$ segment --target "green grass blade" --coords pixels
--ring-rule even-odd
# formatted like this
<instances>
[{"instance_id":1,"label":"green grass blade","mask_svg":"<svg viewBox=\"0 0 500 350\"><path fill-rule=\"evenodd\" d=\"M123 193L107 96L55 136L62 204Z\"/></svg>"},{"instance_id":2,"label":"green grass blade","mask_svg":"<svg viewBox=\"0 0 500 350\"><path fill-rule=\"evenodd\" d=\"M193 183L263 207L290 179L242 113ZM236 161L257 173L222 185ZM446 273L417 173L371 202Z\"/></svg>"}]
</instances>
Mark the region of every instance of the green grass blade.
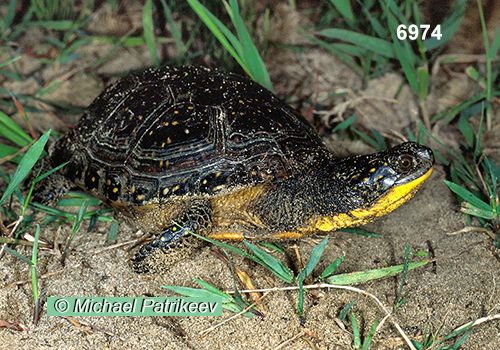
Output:
<instances>
[{"instance_id":1,"label":"green grass blade","mask_svg":"<svg viewBox=\"0 0 500 350\"><path fill-rule=\"evenodd\" d=\"M215 240L209 238L195 233L193 232L188 232L192 235L196 237L206 241L220 247L236 253L264 266L265 266L265 264L261 259L242 250L222 242ZM182 227L174 222L178 227L182 229Z\"/></svg>"},{"instance_id":2,"label":"green grass blade","mask_svg":"<svg viewBox=\"0 0 500 350\"><path fill-rule=\"evenodd\" d=\"M146 42L155 67L160 67L160 61L157 55L156 50L156 42L155 38L153 22L152 13L152 1L148 0L145 4L143 10L143 27L145 40Z\"/></svg>"},{"instance_id":3,"label":"green grass blade","mask_svg":"<svg viewBox=\"0 0 500 350\"><path fill-rule=\"evenodd\" d=\"M359 46L374 52L385 57L390 58L396 58L396 56L391 43L385 40L359 33L354 32L347 30L334 28L330 28L319 31L317 34L331 39L339 39Z\"/></svg>"},{"instance_id":4,"label":"green grass blade","mask_svg":"<svg viewBox=\"0 0 500 350\"><path fill-rule=\"evenodd\" d=\"M379 318L377 318L375 322L371 328L369 333L365 339L361 348L361 350L368 350L370 346L372 340L376 330L379 322Z\"/></svg>"},{"instance_id":5,"label":"green grass blade","mask_svg":"<svg viewBox=\"0 0 500 350\"><path fill-rule=\"evenodd\" d=\"M344 321L348 313L351 308L355 303L354 301L352 302L351 302L344 307L339 315L339 319L342 321Z\"/></svg>"},{"instance_id":6,"label":"green grass blade","mask_svg":"<svg viewBox=\"0 0 500 350\"><path fill-rule=\"evenodd\" d=\"M370 11L365 5L365 4L360 1L358 1L358 5L362 6L362 10L364 14L368 19L371 25L371 26L379 38L383 38L388 37L389 33L386 28L383 27L383 26L377 18L372 15Z\"/></svg>"},{"instance_id":7,"label":"green grass blade","mask_svg":"<svg viewBox=\"0 0 500 350\"><path fill-rule=\"evenodd\" d=\"M428 66L426 63L425 65L418 68L417 69L417 73L419 85L419 99L422 101L426 99L428 94L429 84L429 73Z\"/></svg>"},{"instance_id":8,"label":"green grass blade","mask_svg":"<svg viewBox=\"0 0 500 350\"><path fill-rule=\"evenodd\" d=\"M254 80L273 92L273 89L267 70L261 57L257 49L253 43L249 34L245 26L244 21L239 12L238 3L236 0L230 0L230 8L226 5L227 8L233 23L236 29L239 40L241 42L243 51L241 57L248 69L244 69L252 78Z\"/></svg>"},{"instance_id":9,"label":"green grass blade","mask_svg":"<svg viewBox=\"0 0 500 350\"><path fill-rule=\"evenodd\" d=\"M495 219L498 216L497 211L492 208L491 210L484 210L477 207L467 202L465 202L460 210L466 214L472 215L478 217L476 218L481 218L489 220Z\"/></svg>"},{"instance_id":10,"label":"green grass blade","mask_svg":"<svg viewBox=\"0 0 500 350\"><path fill-rule=\"evenodd\" d=\"M36 225L36 231L34 240L31 264L31 268L32 290L35 303L38 298L38 287L36 275L37 258L38 250L38 243L39 239L40 227L39 225Z\"/></svg>"},{"instance_id":11,"label":"green grass blade","mask_svg":"<svg viewBox=\"0 0 500 350\"><path fill-rule=\"evenodd\" d=\"M63 31L67 31L73 28L74 22L72 21L67 20L53 21L47 20L49 21L35 21L27 22L25 23L26 27L31 28L41 27L47 29L51 30L50 29Z\"/></svg>"},{"instance_id":12,"label":"green grass blade","mask_svg":"<svg viewBox=\"0 0 500 350\"><path fill-rule=\"evenodd\" d=\"M31 266L32 265L32 261L15 251L10 248L6 246L4 248L10 253L12 254L26 263Z\"/></svg>"},{"instance_id":13,"label":"green grass blade","mask_svg":"<svg viewBox=\"0 0 500 350\"><path fill-rule=\"evenodd\" d=\"M246 309L249 305L243 299L241 295L238 290L236 283L236 278L232 261L227 251L223 250L229 262L231 270L231 273L233 281L234 300L242 310ZM253 313L254 312L256 312L254 310L250 309L249 311Z\"/></svg>"},{"instance_id":14,"label":"green grass blade","mask_svg":"<svg viewBox=\"0 0 500 350\"><path fill-rule=\"evenodd\" d=\"M378 149L379 145L379 144L377 141L366 134L354 128L352 128L350 129L367 143L376 149Z\"/></svg>"},{"instance_id":15,"label":"green grass blade","mask_svg":"<svg viewBox=\"0 0 500 350\"><path fill-rule=\"evenodd\" d=\"M267 248L284 254L285 252L283 246L276 242L275 243L265 242L259 242L259 246L260 245Z\"/></svg>"},{"instance_id":16,"label":"green grass blade","mask_svg":"<svg viewBox=\"0 0 500 350\"><path fill-rule=\"evenodd\" d=\"M359 327L355 316L353 311L351 309L351 322L353 330L354 343L354 347L355 349L359 349L361 346L361 341Z\"/></svg>"},{"instance_id":17,"label":"green grass blade","mask_svg":"<svg viewBox=\"0 0 500 350\"><path fill-rule=\"evenodd\" d=\"M449 39L453 36L459 27L464 17L466 8L466 0L457 0L453 10L451 12L450 10L451 16L444 21L441 26L441 32L442 36L438 41L438 38L429 36L423 43L425 49L429 51L433 50L442 45L446 44ZM434 28L429 29L433 30Z\"/></svg>"},{"instance_id":18,"label":"green grass blade","mask_svg":"<svg viewBox=\"0 0 500 350\"><path fill-rule=\"evenodd\" d=\"M7 13L3 19L0 19L0 27L2 30L2 39L5 40L8 32L13 22L16 12L16 8L18 1L19 0L10 0L8 8Z\"/></svg>"},{"instance_id":19,"label":"green grass blade","mask_svg":"<svg viewBox=\"0 0 500 350\"><path fill-rule=\"evenodd\" d=\"M22 159L19 164L12 178L12 179L2 197L0 200L0 206L5 201L26 177L30 172L33 167L39 158L43 151L46 143L50 134L50 130L40 137L40 138L36 143L31 146Z\"/></svg>"},{"instance_id":20,"label":"green grass blade","mask_svg":"<svg viewBox=\"0 0 500 350\"><path fill-rule=\"evenodd\" d=\"M418 350L425 350L423 344L417 341L413 340L411 340L413 346Z\"/></svg>"},{"instance_id":21,"label":"green grass blade","mask_svg":"<svg viewBox=\"0 0 500 350\"><path fill-rule=\"evenodd\" d=\"M397 22L403 24L404 24L408 27L409 24L404 13L399 9L398 4L397 4L392 0L379 0L379 2L384 11L384 12L387 17L391 16L392 17L396 16L397 18ZM396 29L397 26L392 27Z\"/></svg>"},{"instance_id":22,"label":"green grass blade","mask_svg":"<svg viewBox=\"0 0 500 350\"><path fill-rule=\"evenodd\" d=\"M484 211L492 211L493 209L490 205L481 200L475 196L470 192L458 185L452 182L445 180L444 181L452 191L461 197L467 202Z\"/></svg>"},{"instance_id":23,"label":"green grass blade","mask_svg":"<svg viewBox=\"0 0 500 350\"><path fill-rule=\"evenodd\" d=\"M233 312L238 313L242 311L241 307L236 303L232 297L218 290L212 286L207 283L197 279L194 279L204 287L209 286L211 290L203 289L199 289L186 287L182 287L162 285L162 289L163 288L167 289L179 294L191 297L222 297L222 307ZM253 317L253 314L249 312L245 312L244 315L249 317Z\"/></svg>"},{"instance_id":24,"label":"green grass blade","mask_svg":"<svg viewBox=\"0 0 500 350\"><path fill-rule=\"evenodd\" d=\"M403 271L404 267L403 265L398 265L385 268L363 271L356 272L339 275L335 275L327 278L327 282L332 284L339 285L347 285L366 282L372 280L393 276ZM416 262L408 264L408 270L409 270L425 265L429 262L427 259L422 261Z\"/></svg>"},{"instance_id":25,"label":"green grass blade","mask_svg":"<svg viewBox=\"0 0 500 350\"><path fill-rule=\"evenodd\" d=\"M354 122L357 118L357 114L345 120L334 127L331 133L334 134L337 132L339 132L345 130L354 123Z\"/></svg>"},{"instance_id":26,"label":"green grass blade","mask_svg":"<svg viewBox=\"0 0 500 350\"><path fill-rule=\"evenodd\" d=\"M19 150L18 148L2 144L0 144L0 159L3 158L8 157L18 152ZM9 160L14 163L18 163L20 160L21 159L17 156Z\"/></svg>"},{"instance_id":27,"label":"green grass blade","mask_svg":"<svg viewBox=\"0 0 500 350\"><path fill-rule=\"evenodd\" d=\"M409 248L409 244L406 244L405 251L405 258L403 268L403 274L400 286L395 303L395 310L396 308L395 314L400 304L400 301L403 289L406 279L406 275L408 271Z\"/></svg>"},{"instance_id":28,"label":"green grass blade","mask_svg":"<svg viewBox=\"0 0 500 350\"><path fill-rule=\"evenodd\" d=\"M335 262L328 266L321 275L320 277L323 278L325 278L332 274L338 267L342 261L345 257L345 254L344 254L334 261Z\"/></svg>"},{"instance_id":29,"label":"green grass blade","mask_svg":"<svg viewBox=\"0 0 500 350\"><path fill-rule=\"evenodd\" d=\"M293 278L293 272L285 265L274 257L248 242L244 241L244 243L262 262L261 264L272 272L278 277L286 282L291 283Z\"/></svg>"},{"instance_id":30,"label":"green grass blade","mask_svg":"<svg viewBox=\"0 0 500 350\"><path fill-rule=\"evenodd\" d=\"M116 242L116 240L118 232L118 228L119 224L118 221L114 221L112 225L111 226L110 231L108 237L108 243L112 243Z\"/></svg>"},{"instance_id":31,"label":"green grass blade","mask_svg":"<svg viewBox=\"0 0 500 350\"><path fill-rule=\"evenodd\" d=\"M408 43L406 41L402 46L399 42L399 38L398 40L396 36L391 30L391 34L393 38L394 43L393 44L396 55L402 67L408 82L416 94L419 94L419 86L417 77L415 71L413 59L409 58L407 54Z\"/></svg>"},{"instance_id":32,"label":"green grass blade","mask_svg":"<svg viewBox=\"0 0 500 350\"><path fill-rule=\"evenodd\" d=\"M10 118L4 113L0 111L0 135L8 139L21 147L24 147L34 140L25 133L23 129L20 127Z\"/></svg>"},{"instance_id":33,"label":"green grass blade","mask_svg":"<svg viewBox=\"0 0 500 350\"><path fill-rule=\"evenodd\" d=\"M473 326L473 322L472 321L469 325L444 337L442 341L445 341L450 339L466 331L472 327ZM472 329L459 341L460 343L460 344L469 336L472 331Z\"/></svg>"},{"instance_id":34,"label":"green grass blade","mask_svg":"<svg viewBox=\"0 0 500 350\"><path fill-rule=\"evenodd\" d=\"M471 147L475 144L476 138L475 134L470 124L465 117L461 115L458 120L458 121L457 125L460 131L467 141L469 145Z\"/></svg>"},{"instance_id":35,"label":"green grass blade","mask_svg":"<svg viewBox=\"0 0 500 350\"><path fill-rule=\"evenodd\" d=\"M185 287L172 286L162 285L162 288L164 288L175 292L179 294L185 295L191 297L220 297L220 295L204 289L201 289ZM229 299L229 296L225 297Z\"/></svg>"},{"instance_id":36,"label":"green grass blade","mask_svg":"<svg viewBox=\"0 0 500 350\"><path fill-rule=\"evenodd\" d=\"M363 70L352 57L344 53L344 52L341 48L345 47L337 45L339 44L334 44L328 43L323 40L321 40L309 33L305 32L301 30L304 34L308 36L312 43L317 44L327 50L331 52L340 59L352 69L359 75L363 75Z\"/></svg>"},{"instance_id":37,"label":"green grass blade","mask_svg":"<svg viewBox=\"0 0 500 350\"><path fill-rule=\"evenodd\" d=\"M302 271L300 273L298 277L298 281L301 282L311 273L319 261L326 245L328 240L328 236L326 236L322 241L322 242L314 247L312 251L309 259L306 265Z\"/></svg>"},{"instance_id":38,"label":"green grass blade","mask_svg":"<svg viewBox=\"0 0 500 350\"><path fill-rule=\"evenodd\" d=\"M333 6L334 6L344 19L348 25L352 27L354 23L354 16L353 12L351 8L351 4L350 0L330 0Z\"/></svg>"},{"instance_id":39,"label":"green grass blade","mask_svg":"<svg viewBox=\"0 0 500 350\"><path fill-rule=\"evenodd\" d=\"M493 60L496 56L500 48L500 28L499 28L496 33L490 48L489 57Z\"/></svg>"},{"instance_id":40,"label":"green grass blade","mask_svg":"<svg viewBox=\"0 0 500 350\"><path fill-rule=\"evenodd\" d=\"M468 337L473 331L474 330L471 330L463 336L459 341L450 347L449 346L449 350L455 350L459 349L461 345Z\"/></svg>"},{"instance_id":41,"label":"green grass blade","mask_svg":"<svg viewBox=\"0 0 500 350\"><path fill-rule=\"evenodd\" d=\"M299 280L299 300L297 306L297 308L299 316L302 316L303 314L303 306L304 298L303 281L301 280Z\"/></svg>"},{"instance_id":42,"label":"green grass blade","mask_svg":"<svg viewBox=\"0 0 500 350\"><path fill-rule=\"evenodd\" d=\"M493 188L493 192L496 193L496 184L500 182L500 167L486 157L484 157L484 162L485 166L488 170L492 179L494 178L493 183L494 184Z\"/></svg>"},{"instance_id":43,"label":"green grass blade","mask_svg":"<svg viewBox=\"0 0 500 350\"><path fill-rule=\"evenodd\" d=\"M160 0L160 1L162 5L165 16L170 28L170 31L174 39L175 39L179 54L179 56L184 56L184 55L186 51L186 47L183 42L182 39L182 35L180 30L181 26L181 25L179 20L179 29L173 18L171 9L170 8L167 4L165 0Z\"/></svg>"},{"instance_id":44,"label":"green grass blade","mask_svg":"<svg viewBox=\"0 0 500 350\"><path fill-rule=\"evenodd\" d=\"M219 290L208 283L202 280L197 278L194 278L192 279L196 281L206 289L211 292L215 294L215 296L219 296L225 298L232 298L231 296Z\"/></svg>"},{"instance_id":45,"label":"green grass blade","mask_svg":"<svg viewBox=\"0 0 500 350\"><path fill-rule=\"evenodd\" d=\"M197 0L187 0L189 4L197 14L212 32L221 43L224 47L238 63L240 66L244 67L245 65L241 58L239 54L242 52L242 49L237 40L235 36L224 26L222 22L217 19L212 13ZM233 45L239 45L239 47L234 48Z\"/></svg>"}]
</instances>

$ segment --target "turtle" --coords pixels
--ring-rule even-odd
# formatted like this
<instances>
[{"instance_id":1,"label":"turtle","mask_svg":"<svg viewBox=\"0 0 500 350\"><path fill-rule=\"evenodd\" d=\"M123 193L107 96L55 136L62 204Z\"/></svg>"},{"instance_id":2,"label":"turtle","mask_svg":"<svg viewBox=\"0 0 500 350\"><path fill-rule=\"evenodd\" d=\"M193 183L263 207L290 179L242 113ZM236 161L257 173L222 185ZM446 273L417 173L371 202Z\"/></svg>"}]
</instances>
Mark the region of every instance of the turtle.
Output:
<instances>
[{"instance_id":1,"label":"turtle","mask_svg":"<svg viewBox=\"0 0 500 350\"><path fill-rule=\"evenodd\" d=\"M129 216L146 231L153 234L153 240L142 246L132 259L133 268L139 272L166 270L177 261L190 255L205 242L191 233L217 240L236 240L265 241L297 239L318 231L333 231L340 228L365 224L393 210L412 197L433 170L434 156L431 148L409 141L379 153L340 158L327 148L318 134L304 117L265 88L248 78L220 70L194 66L183 66L147 70L124 77L106 89L90 105L74 128L56 140L51 146L44 166L55 167L67 162L65 166L44 179L38 186L37 202L54 203L73 187L79 187L104 201Z\"/></svg>"}]
</instances>

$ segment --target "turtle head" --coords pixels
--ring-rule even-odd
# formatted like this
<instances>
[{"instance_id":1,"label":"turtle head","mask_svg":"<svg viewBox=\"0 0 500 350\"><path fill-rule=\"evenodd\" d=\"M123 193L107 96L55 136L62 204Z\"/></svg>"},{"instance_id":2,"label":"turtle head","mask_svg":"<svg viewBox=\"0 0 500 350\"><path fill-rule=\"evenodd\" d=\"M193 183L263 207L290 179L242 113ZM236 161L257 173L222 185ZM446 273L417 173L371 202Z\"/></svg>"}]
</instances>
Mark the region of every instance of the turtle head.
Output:
<instances>
[{"instance_id":1,"label":"turtle head","mask_svg":"<svg viewBox=\"0 0 500 350\"><path fill-rule=\"evenodd\" d=\"M360 197L363 207L368 207L378 204L376 203L388 196L391 197L385 199L386 202L399 201L401 197L405 197L409 194L413 194L420 185L431 174L434 163L434 156L431 149L418 143L408 142L382 152L370 155L351 158L347 158L344 168L349 175L345 178L349 183L348 187L353 191L352 195Z\"/></svg>"},{"instance_id":2,"label":"turtle head","mask_svg":"<svg viewBox=\"0 0 500 350\"><path fill-rule=\"evenodd\" d=\"M345 158L335 165L337 177L333 179L334 183L342 183L341 189L337 186L338 191L334 195L336 203L342 203L342 209L327 217L323 217L315 223L315 228L325 231L350 226L362 225L390 212L398 207L412 197L423 182L431 173L435 161L432 150L425 146L412 142L407 142L390 149L375 154Z\"/></svg>"}]
</instances>

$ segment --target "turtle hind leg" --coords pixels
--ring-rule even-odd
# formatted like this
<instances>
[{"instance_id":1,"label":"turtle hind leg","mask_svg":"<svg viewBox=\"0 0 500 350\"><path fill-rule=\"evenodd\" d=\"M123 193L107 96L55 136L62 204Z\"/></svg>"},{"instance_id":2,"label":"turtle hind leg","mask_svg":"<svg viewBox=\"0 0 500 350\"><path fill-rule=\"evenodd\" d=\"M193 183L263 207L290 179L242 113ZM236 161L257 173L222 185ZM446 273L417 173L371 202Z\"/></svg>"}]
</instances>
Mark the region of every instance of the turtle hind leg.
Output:
<instances>
[{"instance_id":1,"label":"turtle hind leg","mask_svg":"<svg viewBox=\"0 0 500 350\"><path fill-rule=\"evenodd\" d=\"M142 247L132 260L134 271L141 273L151 271L157 271L166 270L176 262L188 257L198 248L202 247L206 242L188 233L193 232L199 234L204 234L211 229L213 216L211 204L207 199L198 199L190 202L187 210L181 214L166 227L162 231L152 242Z\"/></svg>"}]
</instances>

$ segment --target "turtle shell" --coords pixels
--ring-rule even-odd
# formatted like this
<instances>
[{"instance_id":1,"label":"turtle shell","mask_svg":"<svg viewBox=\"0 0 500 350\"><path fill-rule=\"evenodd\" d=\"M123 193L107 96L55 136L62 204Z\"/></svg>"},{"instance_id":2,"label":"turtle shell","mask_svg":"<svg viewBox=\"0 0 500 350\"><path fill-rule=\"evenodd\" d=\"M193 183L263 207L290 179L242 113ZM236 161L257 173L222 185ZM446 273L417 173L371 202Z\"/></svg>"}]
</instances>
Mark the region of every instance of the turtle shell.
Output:
<instances>
[{"instance_id":1,"label":"turtle shell","mask_svg":"<svg viewBox=\"0 0 500 350\"><path fill-rule=\"evenodd\" d=\"M69 161L62 172L79 186L102 198L126 205L138 206L165 202L175 196L223 196L246 188L287 178L306 167L315 155L328 153L318 135L304 118L263 87L249 79L216 70L197 67L181 67L146 71L125 77L104 91L89 107L75 128L56 142L51 153L51 161L54 166Z\"/></svg>"}]
</instances>

